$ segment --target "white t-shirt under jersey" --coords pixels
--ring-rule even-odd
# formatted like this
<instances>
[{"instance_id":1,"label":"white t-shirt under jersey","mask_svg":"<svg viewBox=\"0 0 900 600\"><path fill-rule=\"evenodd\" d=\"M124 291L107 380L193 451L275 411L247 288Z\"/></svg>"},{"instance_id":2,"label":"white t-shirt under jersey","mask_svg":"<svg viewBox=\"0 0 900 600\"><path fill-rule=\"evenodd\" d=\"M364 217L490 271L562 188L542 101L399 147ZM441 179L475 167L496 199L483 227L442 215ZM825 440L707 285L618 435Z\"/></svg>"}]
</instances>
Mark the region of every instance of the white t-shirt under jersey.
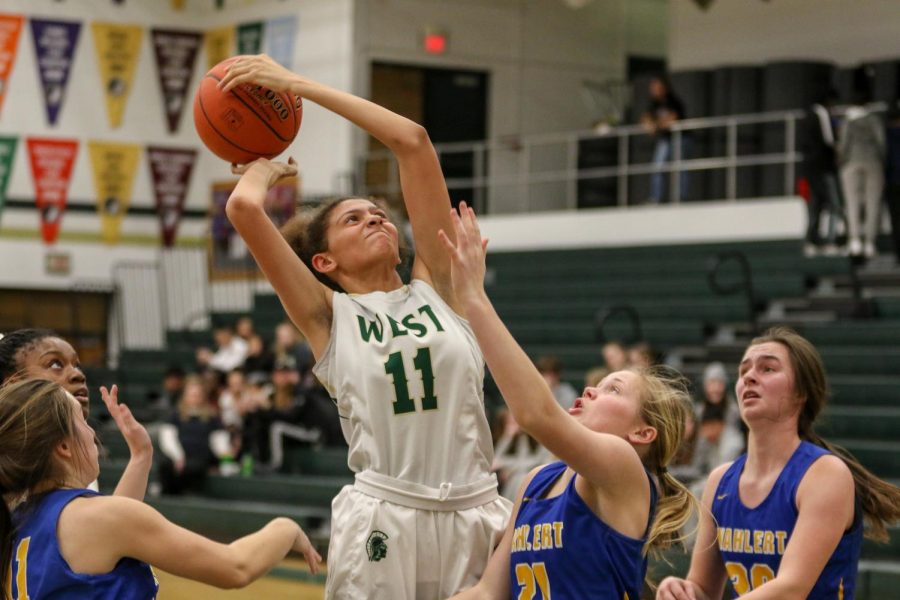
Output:
<instances>
[{"instance_id":1,"label":"white t-shirt under jersey","mask_svg":"<svg viewBox=\"0 0 900 600\"><path fill-rule=\"evenodd\" d=\"M333 320L330 343L313 371L336 401L349 451L349 466L354 472L369 471L436 488L445 482L460 486L488 477L493 457L492 440L484 409L483 388L484 360L468 323L456 314L429 284L417 279L397 290L359 295L335 293L333 297Z\"/></svg>"}]
</instances>

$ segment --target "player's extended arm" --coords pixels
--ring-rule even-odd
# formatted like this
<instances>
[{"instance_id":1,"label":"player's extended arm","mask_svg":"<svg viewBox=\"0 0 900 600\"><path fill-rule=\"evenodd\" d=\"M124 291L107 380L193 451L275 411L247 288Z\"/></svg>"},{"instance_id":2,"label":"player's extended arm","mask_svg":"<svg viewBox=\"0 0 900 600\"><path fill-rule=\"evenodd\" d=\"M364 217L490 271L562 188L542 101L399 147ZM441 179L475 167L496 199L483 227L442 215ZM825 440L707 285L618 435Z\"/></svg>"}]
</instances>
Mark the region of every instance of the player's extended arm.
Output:
<instances>
[{"instance_id":1,"label":"player's extended arm","mask_svg":"<svg viewBox=\"0 0 900 600\"><path fill-rule=\"evenodd\" d=\"M107 572L123 557L135 558L170 573L222 588L236 588L245 586L262 576L293 550L304 554L313 573L317 572L321 558L301 528L289 518L276 518L258 531L228 544L218 543L171 523L150 506L129 499L112 497L82 499L79 505L65 508L60 518L59 530L63 555L76 572L93 573Z\"/></svg>"},{"instance_id":2,"label":"player's extended arm","mask_svg":"<svg viewBox=\"0 0 900 600\"><path fill-rule=\"evenodd\" d=\"M259 266L277 293L288 315L306 337L316 358L321 356L329 342L331 326L331 290L321 284L288 244L264 210L264 202L269 188L281 178L295 174L297 169L291 160L288 164L259 159L245 166L233 167L233 171L242 176L226 204L226 214L247 245Z\"/></svg>"},{"instance_id":3,"label":"player's extended arm","mask_svg":"<svg viewBox=\"0 0 900 600\"><path fill-rule=\"evenodd\" d=\"M811 465L797 490L798 518L775 577L742 597L748 600L776 599L781 600L803 599L807 598L846 530L851 526L854 516L854 483L851 472L844 462L835 455L822 456Z\"/></svg>"},{"instance_id":4,"label":"player's extended arm","mask_svg":"<svg viewBox=\"0 0 900 600\"><path fill-rule=\"evenodd\" d=\"M437 238L437 231L443 229L452 236L451 225L448 215L450 204L448 191L437 155L424 128L412 121L372 102L292 73L265 55L245 57L234 62L219 85L226 91L242 83L252 82L277 91L289 92L309 100L349 120L386 145L397 157L404 200L412 226L417 257L412 276L430 280L445 300L456 308L449 279L449 261Z\"/></svg>"},{"instance_id":5,"label":"player's extended arm","mask_svg":"<svg viewBox=\"0 0 900 600\"><path fill-rule=\"evenodd\" d=\"M105 387L100 388L102 399L119 430L122 434L129 448L130 456L128 463L113 494L143 501L146 491L153 460L153 446L149 435L145 428L136 420L130 410L126 405L118 403L118 385L113 385L110 391Z\"/></svg>"},{"instance_id":6,"label":"player's extended arm","mask_svg":"<svg viewBox=\"0 0 900 600\"><path fill-rule=\"evenodd\" d=\"M647 478L639 457L628 442L616 436L594 432L576 421L557 403L548 386L531 361L506 328L495 311L484 289L485 259L485 246L473 211L461 202L460 212L452 215L456 236L456 245L442 231L440 235L451 258L452 281L457 297L474 332L493 376L513 416L519 425L552 453L597 487L612 490L617 494L628 494L637 489L647 490Z\"/></svg>"},{"instance_id":7,"label":"player's extended arm","mask_svg":"<svg viewBox=\"0 0 900 600\"><path fill-rule=\"evenodd\" d=\"M690 569L686 578L667 577L660 583L656 596L656 600L706 600L722 598L726 581L726 573L717 543L717 527L711 511L713 499L722 476L731 464L727 463L714 469L708 477L701 502L700 519L697 536L693 551Z\"/></svg>"}]
</instances>

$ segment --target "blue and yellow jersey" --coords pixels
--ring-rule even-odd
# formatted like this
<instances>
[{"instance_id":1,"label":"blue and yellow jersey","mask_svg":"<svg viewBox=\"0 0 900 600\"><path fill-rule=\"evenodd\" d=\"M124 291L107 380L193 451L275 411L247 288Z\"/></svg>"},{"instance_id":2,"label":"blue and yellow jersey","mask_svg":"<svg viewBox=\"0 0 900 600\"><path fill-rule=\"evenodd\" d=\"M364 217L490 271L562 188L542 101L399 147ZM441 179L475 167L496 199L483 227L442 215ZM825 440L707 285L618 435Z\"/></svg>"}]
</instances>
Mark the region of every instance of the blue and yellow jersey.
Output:
<instances>
[{"instance_id":1,"label":"blue and yellow jersey","mask_svg":"<svg viewBox=\"0 0 900 600\"><path fill-rule=\"evenodd\" d=\"M145 563L129 558L122 558L110 573L95 575L74 573L61 553L57 536L57 524L60 514L67 504L77 497L99 495L88 489L67 489L52 491L12 514L16 532L9 574L8 594L14 600L42 600L49 597L55 600L97 600L114 598L118 600L153 600L157 596L158 584L149 566Z\"/></svg>"},{"instance_id":2,"label":"blue and yellow jersey","mask_svg":"<svg viewBox=\"0 0 900 600\"><path fill-rule=\"evenodd\" d=\"M606 599L613 600L638 600L648 564L642 552L645 540L632 538L617 532L599 518L577 493L573 476L562 494L551 498L543 497L568 467L564 462L556 462L543 467L534 477L527 487L516 518L510 558L511 598L528 600ZM654 513L657 495L655 485L650 480L651 498L648 527Z\"/></svg>"},{"instance_id":3,"label":"blue and yellow jersey","mask_svg":"<svg viewBox=\"0 0 900 600\"><path fill-rule=\"evenodd\" d=\"M722 476L713 499L712 512L717 522L717 542L729 577L737 597L757 588L775 577L798 516L796 493L802 479L813 462L830 452L804 440L795 451L781 472L768 496L754 509L747 508L740 500L738 483L746 461L746 454L738 458ZM859 561L863 532L861 514L857 507L853 526L843 535L808 597L811 600L852 600L855 594L857 566Z\"/></svg>"}]
</instances>

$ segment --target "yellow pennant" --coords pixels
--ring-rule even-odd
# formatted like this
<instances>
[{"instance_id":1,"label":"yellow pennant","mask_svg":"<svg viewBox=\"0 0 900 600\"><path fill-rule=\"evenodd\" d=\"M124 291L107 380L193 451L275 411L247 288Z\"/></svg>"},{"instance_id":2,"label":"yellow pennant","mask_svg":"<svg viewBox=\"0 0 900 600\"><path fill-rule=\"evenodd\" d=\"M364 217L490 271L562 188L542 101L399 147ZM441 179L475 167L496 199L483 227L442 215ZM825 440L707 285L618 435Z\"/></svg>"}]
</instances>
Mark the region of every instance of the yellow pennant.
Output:
<instances>
[{"instance_id":1,"label":"yellow pennant","mask_svg":"<svg viewBox=\"0 0 900 600\"><path fill-rule=\"evenodd\" d=\"M141 26L95 22L92 26L102 83L104 87L109 120L112 129L120 126L140 52L140 48L143 30Z\"/></svg>"},{"instance_id":2,"label":"yellow pennant","mask_svg":"<svg viewBox=\"0 0 900 600\"><path fill-rule=\"evenodd\" d=\"M94 141L88 141L89 150L96 192L97 207L101 222L102 237L107 244L116 244L119 240L121 221L127 213L131 198L134 179L142 147L135 144L109 143Z\"/></svg>"},{"instance_id":3,"label":"yellow pennant","mask_svg":"<svg viewBox=\"0 0 900 600\"><path fill-rule=\"evenodd\" d=\"M235 30L234 26L228 26L208 31L206 31L204 45L207 58L207 69L210 69L233 54L235 35Z\"/></svg>"},{"instance_id":4,"label":"yellow pennant","mask_svg":"<svg viewBox=\"0 0 900 600\"><path fill-rule=\"evenodd\" d=\"M185 0L171 0L171 4L173 9L176 10L183 10L185 5Z\"/></svg>"}]
</instances>

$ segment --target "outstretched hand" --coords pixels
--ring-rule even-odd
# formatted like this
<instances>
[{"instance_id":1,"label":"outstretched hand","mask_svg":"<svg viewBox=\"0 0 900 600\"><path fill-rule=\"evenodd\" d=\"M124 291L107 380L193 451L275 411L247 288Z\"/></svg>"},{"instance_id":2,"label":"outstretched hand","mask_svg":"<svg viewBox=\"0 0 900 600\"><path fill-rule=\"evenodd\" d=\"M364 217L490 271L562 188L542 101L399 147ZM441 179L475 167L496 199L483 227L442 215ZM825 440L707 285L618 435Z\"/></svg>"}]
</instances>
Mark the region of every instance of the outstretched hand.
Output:
<instances>
[{"instance_id":1,"label":"outstretched hand","mask_svg":"<svg viewBox=\"0 0 900 600\"><path fill-rule=\"evenodd\" d=\"M231 170L234 175L242 175L252 170L261 173L265 178L267 183L267 187L270 188L280 180L297 174L297 164L293 157L289 157L288 162L274 161L264 158L259 158L250 163L239 165L235 163L231 163Z\"/></svg>"},{"instance_id":2,"label":"outstretched hand","mask_svg":"<svg viewBox=\"0 0 900 600\"><path fill-rule=\"evenodd\" d=\"M245 83L259 85L277 92L284 92L289 91L291 82L298 79L298 76L278 63L270 57L264 54L244 56L229 65L225 77L218 83L218 87L224 92L228 92L236 86Z\"/></svg>"},{"instance_id":3,"label":"outstretched hand","mask_svg":"<svg viewBox=\"0 0 900 600\"><path fill-rule=\"evenodd\" d=\"M485 256L488 240L482 238L475 213L465 202L461 202L458 211L451 210L451 218L454 228L455 244L444 230L439 230L438 235L449 255L451 264L451 279L457 299L463 307L470 302L484 299Z\"/></svg>"},{"instance_id":4,"label":"outstretched hand","mask_svg":"<svg viewBox=\"0 0 900 600\"><path fill-rule=\"evenodd\" d=\"M139 457L152 454L152 442L146 429L134 417L127 405L118 403L118 385L113 385L110 391L104 386L100 386L101 397L117 427L125 439L132 457Z\"/></svg>"},{"instance_id":5,"label":"outstretched hand","mask_svg":"<svg viewBox=\"0 0 900 600\"><path fill-rule=\"evenodd\" d=\"M656 600L699 600L706 596L698 596L695 592L695 588L693 584L687 580L676 577L666 577L660 584L657 590Z\"/></svg>"},{"instance_id":6,"label":"outstretched hand","mask_svg":"<svg viewBox=\"0 0 900 600\"><path fill-rule=\"evenodd\" d=\"M292 548L293 551L303 554L310 568L311 573L315 575L319 570L319 566L322 560L321 556L314 548L307 535L302 528L298 528L299 532Z\"/></svg>"}]
</instances>

